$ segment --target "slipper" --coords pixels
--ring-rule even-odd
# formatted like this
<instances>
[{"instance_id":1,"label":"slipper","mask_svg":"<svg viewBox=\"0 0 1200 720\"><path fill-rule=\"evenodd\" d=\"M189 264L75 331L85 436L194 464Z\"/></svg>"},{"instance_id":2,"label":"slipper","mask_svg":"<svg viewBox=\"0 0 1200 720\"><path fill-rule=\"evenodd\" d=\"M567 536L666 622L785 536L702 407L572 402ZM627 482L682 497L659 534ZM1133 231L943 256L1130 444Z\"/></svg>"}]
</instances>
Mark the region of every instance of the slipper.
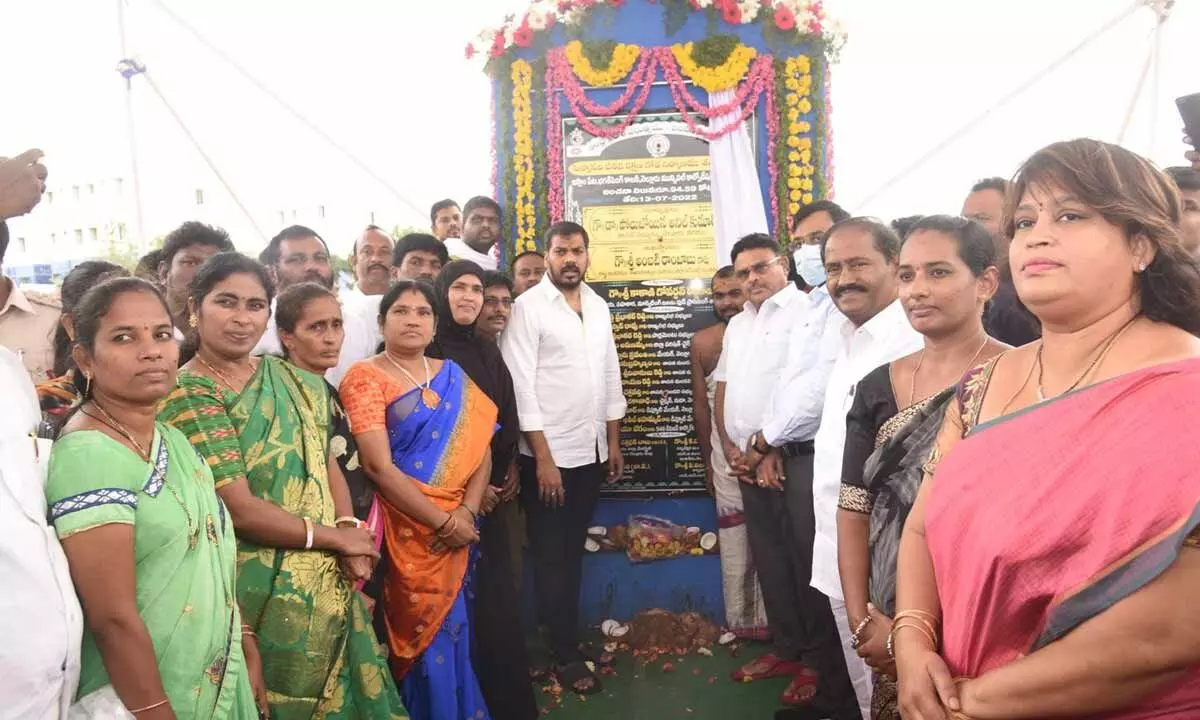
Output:
<instances>
[{"instance_id":1,"label":"slipper","mask_svg":"<svg viewBox=\"0 0 1200 720\"><path fill-rule=\"evenodd\" d=\"M794 676L807 668L801 661L786 661L781 659L773 653L768 653L734 671L731 676L735 682L750 682L756 680Z\"/></svg>"},{"instance_id":2,"label":"slipper","mask_svg":"<svg viewBox=\"0 0 1200 720\"><path fill-rule=\"evenodd\" d=\"M805 705L812 702L817 692L818 677L814 670L806 668L794 676L791 682L780 696L781 703L786 706L794 706Z\"/></svg>"},{"instance_id":3,"label":"slipper","mask_svg":"<svg viewBox=\"0 0 1200 720\"><path fill-rule=\"evenodd\" d=\"M591 695L601 692L603 688L599 680L583 660L556 667L556 674L561 686L579 695Z\"/></svg>"}]
</instances>

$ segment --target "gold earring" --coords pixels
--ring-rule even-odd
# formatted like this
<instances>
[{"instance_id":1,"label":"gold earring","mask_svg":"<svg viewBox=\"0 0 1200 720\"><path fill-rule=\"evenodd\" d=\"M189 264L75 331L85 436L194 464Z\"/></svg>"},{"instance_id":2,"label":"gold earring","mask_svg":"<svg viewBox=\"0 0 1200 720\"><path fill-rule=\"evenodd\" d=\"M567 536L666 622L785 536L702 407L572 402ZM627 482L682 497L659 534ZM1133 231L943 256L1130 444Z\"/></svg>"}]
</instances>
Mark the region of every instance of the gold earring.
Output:
<instances>
[{"instance_id":1,"label":"gold earring","mask_svg":"<svg viewBox=\"0 0 1200 720\"><path fill-rule=\"evenodd\" d=\"M188 323L191 328L195 328L198 327L198 318L195 313L191 313L188 320Z\"/></svg>"}]
</instances>

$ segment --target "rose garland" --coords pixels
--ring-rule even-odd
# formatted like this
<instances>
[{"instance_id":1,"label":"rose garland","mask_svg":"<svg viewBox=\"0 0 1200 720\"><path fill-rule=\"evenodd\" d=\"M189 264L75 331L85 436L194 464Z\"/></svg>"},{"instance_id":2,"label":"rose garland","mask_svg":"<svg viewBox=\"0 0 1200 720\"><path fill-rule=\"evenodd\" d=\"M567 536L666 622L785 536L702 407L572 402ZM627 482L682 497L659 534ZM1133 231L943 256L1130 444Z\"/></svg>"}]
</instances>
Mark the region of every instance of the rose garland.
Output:
<instances>
[{"instance_id":1,"label":"rose garland","mask_svg":"<svg viewBox=\"0 0 1200 720\"><path fill-rule=\"evenodd\" d=\"M641 54L641 48L636 45L626 44L615 44L607 68L601 70L594 67L584 51L583 43L577 39L565 45L565 56L576 76L586 84L595 87L610 87L627 77L637 62Z\"/></svg>"},{"instance_id":2,"label":"rose garland","mask_svg":"<svg viewBox=\"0 0 1200 720\"><path fill-rule=\"evenodd\" d=\"M802 206L813 201L815 167L813 163L811 129L811 123L805 118L813 112L810 98L812 87L812 80L810 58L802 55L787 59L785 66L786 105L788 161L787 176L788 198L788 217L793 216Z\"/></svg>"},{"instance_id":3,"label":"rose garland","mask_svg":"<svg viewBox=\"0 0 1200 720\"><path fill-rule=\"evenodd\" d=\"M545 87L546 119L546 129L545 133L548 169L547 174L547 202L551 223L563 220L564 210L563 189L564 175L562 112L560 92L561 86L557 76L557 65L552 50L546 61Z\"/></svg>"},{"instance_id":4,"label":"rose garland","mask_svg":"<svg viewBox=\"0 0 1200 720\"><path fill-rule=\"evenodd\" d=\"M491 121L491 140L489 151L491 166L489 180L492 191L492 198L501 198L501 190L499 186L499 169L497 148L498 140L498 129L496 119L496 107L497 103L496 94L503 91L497 83L489 94L489 113Z\"/></svg>"},{"instance_id":5,"label":"rose garland","mask_svg":"<svg viewBox=\"0 0 1200 720\"><path fill-rule=\"evenodd\" d=\"M518 58L512 63L511 74L513 89L512 103L513 113L513 163L515 175L515 185L513 213L516 230L516 247L523 250L533 245L536 232L533 185L533 151L531 98L532 80L532 68L528 62Z\"/></svg>"},{"instance_id":6,"label":"rose garland","mask_svg":"<svg viewBox=\"0 0 1200 720\"><path fill-rule=\"evenodd\" d=\"M720 65L709 67L699 64L694 58L695 43L690 43L672 45L670 49L682 73L696 85L711 93L732 88L746 76L752 62L758 54L754 48L739 44L733 48L728 57Z\"/></svg>"}]
</instances>

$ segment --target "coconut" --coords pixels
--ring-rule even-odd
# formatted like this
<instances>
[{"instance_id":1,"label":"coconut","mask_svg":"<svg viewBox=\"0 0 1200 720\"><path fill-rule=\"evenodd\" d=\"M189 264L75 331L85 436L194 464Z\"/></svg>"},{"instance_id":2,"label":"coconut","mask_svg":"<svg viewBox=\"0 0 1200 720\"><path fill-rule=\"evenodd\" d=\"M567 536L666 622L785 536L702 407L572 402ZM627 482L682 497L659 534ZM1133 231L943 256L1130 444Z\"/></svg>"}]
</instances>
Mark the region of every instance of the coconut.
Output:
<instances>
[{"instance_id":1,"label":"coconut","mask_svg":"<svg viewBox=\"0 0 1200 720\"><path fill-rule=\"evenodd\" d=\"M695 526L691 526L686 529L686 535L701 535L701 528Z\"/></svg>"},{"instance_id":2,"label":"coconut","mask_svg":"<svg viewBox=\"0 0 1200 720\"><path fill-rule=\"evenodd\" d=\"M588 528L587 535L592 537L599 538L605 537L607 534L607 528L603 526L593 526Z\"/></svg>"},{"instance_id":3,"label":"coconut","mask_svg":"<svg viewBox=\"0 0 1200 720\"><path fill-rule=\"evenodd\" d=\"M720 636L718 640L718 643L723 646L731 643L736 639L736 635L732 632L726 632Z\"/></svg>"},{"instance_id":4,"label":"coconut","mask_svg":"<svg viewBox=\"0 0 1200 720\"><path fill-rule=\"evenodd\" d=\"M630 629L628 625L622 625L618 624L610 630L609 636L613 638L619 638L623 637L628 633Z\"/></svg>"},{"instance_id":5,"label":"coconut","mask_svg":"<svg viewBox=\"0 0 1200 720\"><path fill-rule=\"evenodd\" d=\"M709 532L701 536L700 541L700 547L705 551L711 551L716 548L718 541L717 533Z\"/></svg>"},{"instance_id":6,"label":"coconut","mask_svg":"<svg viewBox=\"0 0 1200 720\"><path fill-rule=\"evenodd\" d=\"M594 553L600 551L600 544L595 540L589 537L585 541L584 547L587 552Z\"/></svg>"},{"instance_id":7,"label":"coconut","mask_svg":"<svg viewBox=\"0 0 1200 720\"><path fill-rule=\"evenodd\" d=\"M608 637L612 637L611 630L619 625L618 621L611 619L607 619L602 622L600 627L602 634Z\"/></svg>"}]
</instances>

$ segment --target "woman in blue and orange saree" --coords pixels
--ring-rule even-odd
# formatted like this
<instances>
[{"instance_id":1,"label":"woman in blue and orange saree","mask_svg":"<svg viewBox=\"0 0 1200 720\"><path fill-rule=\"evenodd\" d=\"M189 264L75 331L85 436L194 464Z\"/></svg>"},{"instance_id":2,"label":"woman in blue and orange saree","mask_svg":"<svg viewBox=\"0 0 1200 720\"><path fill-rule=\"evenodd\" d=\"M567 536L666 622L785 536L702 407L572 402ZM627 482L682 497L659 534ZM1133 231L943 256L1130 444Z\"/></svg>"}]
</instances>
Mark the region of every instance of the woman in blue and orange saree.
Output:
<instances>
[{"instance_id":1,"label":"woman in blue and orange saree","mask_svg":"<svg viewBox=\"0 0 1200 720\"><path fill-rule=\"evenodd\" d=\"M471 545L478 542L477 520L490 472L490 443L497 421L497 407L454 361L425 358L425 352L434 336L437 303L431 287L422 282L400 281L381 300L380 321L385 351L352 367L339 389L359 448L359 459L368 477L376 484L385 562L381 566L383 591L380 605L393 672L410 715L417 720L463 720L489 717L471 661L471 630L467 602Z\"/></svg>"},{"instance_id":2,"label":"woman in blue and orange saree","mask_svg":"<svg viewBox=\"0 0 1200 720\"><path fill-rule=\"evenodd\" d=\"M900 543L896 611L890 637L899 677L900 712L904 720L1077 717L1131 720L1200 718L1200 624L1195 622L1194 600L1200 589L1200 470L1196 425L1200 387L1200 265L1180 244L1181 198L1170 180L1145 159L1116 146L1087 139L1053 144L1031 157L1020 170L1006 209L1006 225L1012 240L1009 259L1018 295L1043 325L1043 340L1005 353L966 375L948 409Z\"/></svg>"}]
</instances>

